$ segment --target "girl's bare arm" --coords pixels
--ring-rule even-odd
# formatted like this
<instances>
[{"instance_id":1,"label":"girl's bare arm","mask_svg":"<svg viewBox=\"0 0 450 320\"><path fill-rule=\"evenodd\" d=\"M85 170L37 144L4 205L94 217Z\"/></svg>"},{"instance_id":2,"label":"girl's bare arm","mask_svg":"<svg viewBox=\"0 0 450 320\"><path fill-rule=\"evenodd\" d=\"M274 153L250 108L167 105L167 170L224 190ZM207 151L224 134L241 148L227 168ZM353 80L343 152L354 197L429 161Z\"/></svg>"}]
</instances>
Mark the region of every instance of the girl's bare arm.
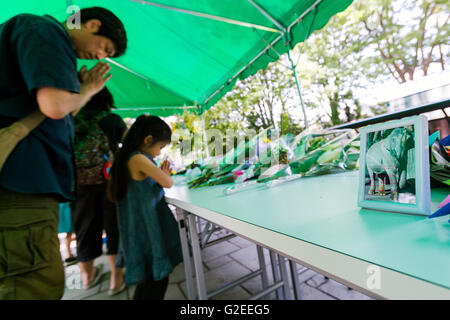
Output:
<instances>
[{"instance_id":1,"label":"girl's bare arm","mask_svg":"<svg viewBox=\"0 0 450 320\"><path fill-rule=\"evenodd\" d=\"M164 188L169 188L173 186L173 181L169 175L159 168L145 156L141 154L137 154L130 158L128 165L130 171L131 177L136 180L142 180L148 177L154 180L160 185Z\"/></svg>"}]
</instances>

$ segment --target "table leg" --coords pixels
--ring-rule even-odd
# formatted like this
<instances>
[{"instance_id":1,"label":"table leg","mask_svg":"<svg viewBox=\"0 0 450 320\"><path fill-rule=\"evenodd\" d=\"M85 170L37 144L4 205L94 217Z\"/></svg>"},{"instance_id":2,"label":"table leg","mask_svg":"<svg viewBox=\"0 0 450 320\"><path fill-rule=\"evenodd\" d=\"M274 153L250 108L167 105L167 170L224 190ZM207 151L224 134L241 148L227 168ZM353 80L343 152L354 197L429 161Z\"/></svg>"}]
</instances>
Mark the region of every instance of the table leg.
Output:
<instances>
[{"instance_id":1,"label":"table leg","mask_svg":"<svg viewBox=\"0 0 450 320\"><path fill-rule=\"evenodd\" d=\"M281 281L280 273L279 272L279 267L277 261L277 255L271 250L269 250L271 262L273 277L274 283ZM276 295L278 300L283 299L283 295L281 287L276 290Z\"/></svg>"},{"instance_id":2,"label":"table leg","mask_svg":"<svg viewBox=\"0 0 450 320\"><path fill-rule=\"evenodd\" d=\"M181 242L185 273L186 283L188 295L188 300L195 300L195 294L194 287L192 270L190 254L189 253L189 249L186 228L186 215L183 209L177 207L176 212L179 230Z\"/></svg>"},{"instance_id":3,"label":"table leg","mask_svg":"<svg viewBox=\"0 0 450 320\"><path fill-rule=\"evenodd\" d=\"M300 284L298 280L298 274L297 265L294 261L290 260L289 259L289 263L292 281L293 282L294 298L296 300L301 300L300 285Z\"/></svg>"},{"instance_id":4,"label":"table leg","mask_svg":"<svg viewBox=\"0 0 450 320\"><path fill-rule=\"evenodd\" d=\"M262 282L263 290L267 289L269 287L268 280L267 268L265 262L264 252L262 247L258 245L256 245L258 257L259 264L260 268L262 271L261 278L262 276Z\"/></svg>"},{"instance_id":5,"label":"table leg","mask_svg":"<svg viewBox=\"0 0 450 320\"><path fill-rule=\"evenodd\" d=\"M209 232L209 229L212 223L206 222L204 226L203 231L200 229L199 228L200 234L199 232L200 244L202 248L206 243L207 241L205 239L207 236ZM197 218L199 222L200 219L201 218ZM200 225L201 224L196 225L199 227Z\"/></svg>"},{"instance_id":6,"label":"table leg","mask_svg":"<svg viewBox=\"0 0 450 320\"><path fill-rule=\"evenodd\" d=\"M191 244L193 253L195 274L196 274L196 279L198 295L199 300L206 300L207 298L203 267L201 254L199 240L197 227L194 215L188 214L187 216L189 224L189 231L191 239Z\"/></svg>"},{"instance_id":7,"label":"table leg","mask_svg":"<svg viewBox=\"0 0 450 320\"><path fill-rule=\"evenodd\" d=\"M283 284L284 292L284 298L287 300L291 300L293 299L291 291L289 285L289 277L286 265L286 262L284 257L280 255L277 255L278 257L279 264L283 281L284 285Z\"/></svg>"}]
</instances>

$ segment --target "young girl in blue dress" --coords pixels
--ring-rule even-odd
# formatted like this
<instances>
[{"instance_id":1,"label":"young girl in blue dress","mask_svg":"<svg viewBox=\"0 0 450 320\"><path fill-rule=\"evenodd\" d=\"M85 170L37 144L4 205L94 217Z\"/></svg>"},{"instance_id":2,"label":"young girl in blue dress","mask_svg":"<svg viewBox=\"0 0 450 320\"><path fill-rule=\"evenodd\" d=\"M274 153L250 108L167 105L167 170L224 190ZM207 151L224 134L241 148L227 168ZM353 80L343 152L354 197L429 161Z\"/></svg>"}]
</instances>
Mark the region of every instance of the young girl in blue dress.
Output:
<instances>
[{"instance_id":1,"label":"young girl in blue dress","mask_svg":"<svg viewBox=\"0 0 450 320\"><path fill-rule=\"evenodd\" d=\"M160 154L161 150L171 142L171 129L164 121L157 117L144 115L137 118L125 137L122 147L115 157L108 188L109 197L117 204L117 213L119 232L119 249L116 266L126 268L125 280L128 285L137 284L133 299L138 300L145 299L162 300L167 289L169 276L176 265L182 261L181 245L176 221L165 200L163 188L170 188L173 184L170 174L170 164L167 160L162 164L161 168L157 167L153 159Z\"/></svg>"}]
</instances>

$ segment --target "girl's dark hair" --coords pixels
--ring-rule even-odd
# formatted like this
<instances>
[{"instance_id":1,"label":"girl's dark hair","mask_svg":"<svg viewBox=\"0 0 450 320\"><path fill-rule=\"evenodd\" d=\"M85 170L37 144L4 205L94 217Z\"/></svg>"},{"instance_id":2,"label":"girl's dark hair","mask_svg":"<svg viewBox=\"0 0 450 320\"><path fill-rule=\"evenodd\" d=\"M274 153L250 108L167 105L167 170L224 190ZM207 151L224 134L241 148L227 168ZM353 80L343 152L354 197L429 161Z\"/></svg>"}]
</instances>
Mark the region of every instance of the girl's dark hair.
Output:
<instances>
[{"instance_id":1,"label":"girl's dark hair","mask_svg":"<svg viewBox=\"0 0 450 320\"><path fill-rule=\"evenodd\" d=\"M127 46L127 38L124 26L120 19L114 14L110 11L104 8L100 7L92 7L88 8L84 8L80 10L80 22L83 23L93 19L97 19L101 21L101 25L96 35L103 36L111 40L115 45L116 51L114 57L118 57L124 54L126 50Z\"/></svg>"},{"instance_id":2,"label":"girl's dark hair","mask_svg":"<svg viewBox=\"0 0 450 320\"><path fill-rule=\"evenodd\" d=\"M125 198L131 177L127 164L132 152L138 151L139 147L144 143L144 139L149 135L153 136L152 143L163 142L171 143L171 129L163 120L158 117L154 116L141 115L136 120L127 133L121 149L116 153L113 165L111 169L111 177L108 182L108 189L107 194L109 199L114 202L118 202Z\"/></svg>"}]
</instances>

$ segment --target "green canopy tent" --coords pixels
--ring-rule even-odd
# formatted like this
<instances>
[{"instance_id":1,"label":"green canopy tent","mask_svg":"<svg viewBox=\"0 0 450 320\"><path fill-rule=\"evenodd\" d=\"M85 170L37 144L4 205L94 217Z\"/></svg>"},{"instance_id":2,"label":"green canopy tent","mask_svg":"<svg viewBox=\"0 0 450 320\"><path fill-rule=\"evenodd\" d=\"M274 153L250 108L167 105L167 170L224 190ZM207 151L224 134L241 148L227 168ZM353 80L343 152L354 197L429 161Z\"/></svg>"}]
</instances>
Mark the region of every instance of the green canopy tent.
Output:
<instances>
[{"instance_id":1,"label":"green canopy tent","mask_svg":"<svg viewBox=\"0 0 450 320\"><path fill-rule=\"evenodd\" d=\"M189 108L201 113L211 107L231 89L237 80L248 77L277 59L292 48L297 43L303 41L315 30L322 28L332 16L348 7L353 0L285 0L281 1L263 0L155 0L155 2L131 0L51 0L44 1L27 0L18 0L2 6L0 14L0 23L18 13L50 14L61 22L74 13L72 4L80 8L98 6L104 7L115 13L124 23L129 40L128 49L125 55L116 59L107 59L112 67L112 78L107 85L114 97L118 114L124 117L135 117L146 112L160 116L166 116L182 112ZM79 66L85 64L89 67L93 65L93 61L80 61Z\"/></svg>"}]
</instances>

